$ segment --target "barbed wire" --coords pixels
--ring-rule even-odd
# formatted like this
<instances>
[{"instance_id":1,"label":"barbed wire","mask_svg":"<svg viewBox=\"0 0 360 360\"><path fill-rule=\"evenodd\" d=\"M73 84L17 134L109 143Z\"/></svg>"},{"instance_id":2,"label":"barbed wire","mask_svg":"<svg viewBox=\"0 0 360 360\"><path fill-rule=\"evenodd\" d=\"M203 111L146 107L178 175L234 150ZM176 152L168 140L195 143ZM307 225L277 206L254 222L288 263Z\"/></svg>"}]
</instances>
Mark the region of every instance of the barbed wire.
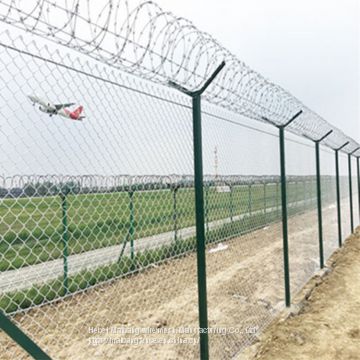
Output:
<instances>
[{"instance_id":1,"label":"barbed wire","mask_svg":"<svg viewBox=\"0 0 360 360\"><path fill-rule=\"evenodd\" d=\"M141 2L133 7L128 0L110 0L96 4L87 0L64 0L60 1L42 0L21 1L15 0L1 0L0 5L0 20L29 32L78 51L102 62L132 74L166 85L173 82L192 90L198 89L222 61L226 61L226 66L204 94L204 98L210 102L251 118L278 126L285 125L294 114L302 109L302 114L286 128L290 131L316 141L332 130L332 132L322 143L329 147L335 149L349 142L343 151L351 154L360 144L329 123L280 86L273 83L254 71L207 33L199 30L189 21L164 10L152 1ZM355 153L360 155L360 150Z\"/></svg>"},{"instance_id":2,"label":"barbed wire","mask_svg":"<svg viewBox=\"0 0 360 360\"><path fill-rule=\"evenodd\" d=\"M182 188L194 188L194 176L174 174L168 175L118 175L114 176L108 175L44 175L32 174L26 175L0 176L0 197L11 197L11 198L32 196L49 196L58 195L65 191L72 194L117 192L171 189L175 187ZM267 184L280 182L280 177L277 175L204 175L204 186L229 186L255 184ZM315 180L315 175L288 175L288 182L311 180ZM329 175L322 175L323 178L332 177Z\"/></svg>"}]
</instances>

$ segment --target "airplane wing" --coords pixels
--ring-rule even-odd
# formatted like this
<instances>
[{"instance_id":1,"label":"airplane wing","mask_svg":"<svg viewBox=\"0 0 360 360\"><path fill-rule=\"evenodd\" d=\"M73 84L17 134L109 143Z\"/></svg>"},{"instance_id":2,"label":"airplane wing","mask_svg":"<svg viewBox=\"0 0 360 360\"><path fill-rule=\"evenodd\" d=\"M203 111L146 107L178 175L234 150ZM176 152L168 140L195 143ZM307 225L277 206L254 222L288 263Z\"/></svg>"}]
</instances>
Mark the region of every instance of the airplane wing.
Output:
<instances>
[{"instance_id":1,"label":"airplane wing","mask_svg":"<svg viewBox=\"0 0 360 360\"><path fill-rule=\"evenodd\" d=\"M69 107L75 104L76 103L67 103L63 104L54 104L54 105L57 111L58 110L59 110L63 108Z\"/></svg>"}]
</instances>

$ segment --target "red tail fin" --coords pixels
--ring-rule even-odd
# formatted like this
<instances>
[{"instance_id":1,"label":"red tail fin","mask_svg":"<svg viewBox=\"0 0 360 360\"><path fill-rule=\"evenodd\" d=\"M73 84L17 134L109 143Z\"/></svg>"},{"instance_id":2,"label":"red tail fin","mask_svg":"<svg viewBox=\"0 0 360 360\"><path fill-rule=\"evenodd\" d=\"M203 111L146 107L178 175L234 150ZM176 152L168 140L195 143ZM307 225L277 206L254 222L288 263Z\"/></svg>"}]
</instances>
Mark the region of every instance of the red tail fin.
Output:
<instances>
[{"instance_id":1,"label":"red tail fin","mask_svg":"<svg viewBox=\"0 0 360 360\"><path fill-rule=\"evenodd\" d=\"M80 106L72 112L70 114L70 118L74 120L78 120L80 117L81 113L83 110L83 106Z\"/></svg>"},{"instance_id":2,"label":"red tail fin","mask_svg":"<svg viewBox=\"0 0 360 360\"><path fill-rule=\"evenodd\" d=\"M80 115L83 110L83 106L79 106L78 108L73 111L74 115L78 117L79 115L80 117Z\"/></svg>"}]
</instances>

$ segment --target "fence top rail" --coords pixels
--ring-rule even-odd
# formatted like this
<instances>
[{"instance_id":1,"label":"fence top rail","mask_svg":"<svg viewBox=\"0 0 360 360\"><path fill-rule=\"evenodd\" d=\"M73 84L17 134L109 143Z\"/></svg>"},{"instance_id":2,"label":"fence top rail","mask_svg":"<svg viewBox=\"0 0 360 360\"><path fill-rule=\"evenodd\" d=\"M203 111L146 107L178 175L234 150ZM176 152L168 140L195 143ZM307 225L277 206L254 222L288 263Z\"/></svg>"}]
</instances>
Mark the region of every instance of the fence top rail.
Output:
<instances>
[{"instance_id":1,"label":"fence top rail","mask_svg":"<svg viewBox=\"0 0 360 360\"><path fill-rule=\"evenodd\" d=\"M144 1L135 6L128 0L111 0L95 3L88 0L61 1L49 0L31 0L26 3L5 0L0 3L0 20L6 23L64 46L71 48L106 64L135 75L166 85L174 82L190 90L200 89L220 62L225 61L226 65L204 94L208 101L250 118L280 126L287 124L294 114L302 111L301 115L287 127L287 130L314 140L321 138L332 130L331 134L323 141L324 145L335 148L349 140L349 144L342 151L350 153L359 146L357 142L329 123L280 86L271 82L250 68L209 34L198 29L189 21L164 10L152 1ZM360 155L360 149L354 155Z\"/></svg>"}]
</instances>

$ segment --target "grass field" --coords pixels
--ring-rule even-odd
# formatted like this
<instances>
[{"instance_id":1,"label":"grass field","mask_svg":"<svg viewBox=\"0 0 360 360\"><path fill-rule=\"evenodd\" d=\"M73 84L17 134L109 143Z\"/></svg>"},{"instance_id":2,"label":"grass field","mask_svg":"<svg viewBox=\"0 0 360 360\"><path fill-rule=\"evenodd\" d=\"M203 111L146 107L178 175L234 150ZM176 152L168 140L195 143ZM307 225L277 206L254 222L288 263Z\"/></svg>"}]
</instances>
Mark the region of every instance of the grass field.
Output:
<instances>
[{"instance_id":1,"label":"grass field","mask_svg":"<svg viewBox=\"0 0 360 360\"><path fill-rule=\"evenodd\" d=\"M58 302L55 294L63 294L62 280L14 294L13 301L7 303L9 309L15 310L17 304L24 308L29 306L34 308L29 311L20 311L12 316L29 334L35 334L38 343L60 358L68 358L77 351L85 359L101 356L109 358L120 358L127 356L133 359L142 359L145 352L149 357L186 358L195 358L197 347L187 344L152 344L151 348L144 345L98 346L88 346L89 326L156 327L160 320L162 327L198 327L196 252L192 251L183 256L178 256L170 261L165 260L169 254L164 252L164 261L146 267L145 254L143 254L144 267L139 272L121 276L121 267L116 264L77 274L71 278L72 291L78 286L85 290ZM218 247L214 244L207 248L206 259L209 321L212 327L235 327L239 324L258 326L260 332L284 305L281 222L265 225L256 230L252 227L248 234L233 237L225 242L226 228L210 237L227 245L227 249L215 252L208 251ZM289 226L291 230L291 248L297 252L290 259L292 294L296 292L313 272L314 256L318 265L318 252L316 208L310 210L307 206L305 211L289 218ZM257 337L244 334L209 334L211 357L216 358L225 352L231 355ZM331 228L331 233L336 233L336 211L331 207L324 207L324 227ZM194 240L189 238L187 246L189 251ZM51 304L39 307L34 304L45 304L52 298ZM113 276L112 281L104 282L108 275ZM231 224L227 224L228 234L231 234ZM91 287L96 284L97 279L101 279L99 286ZM6 298L0 304L5 307ZM265 214L257 215L260 220ZM16 347L10 355L16 354Z\"/></svg>"},{"instance_id":2,"label":"grass field","mask_svg":"<svg viewBox=\"0 0 360 360\"><path fill-rule=\"evenodd\" d=\"M134 239L195 225L194 192L193 188L180 188L176 193L176 210L174 200L174 190L135 191L133 197L133 220L130 215L130 197L127 192L67 195L68 247L69 254L75 254L122 243L127 236L132 225ZM63 257L63 234L61 198L57 196L9 199L2 199L0 203L0 251L2 255L0 261L0 271L10 270ZM239 185L233 187L231 192L218 192L215 187L205 188L205 210L207 222L243 214L250 214L262 210L280 207L280 195L279 184L269 183L265 184ZM288 201L290 205L298 201L315 197L315 182L296 182L288 184Z\"/></svg>"},{"instance_id":3,"label":"grass field","mask_svg":"<svg viewBox=\"0 0 360 360\"><path fill-rule=\"evenodd\" d=\"M130 196L127 192L67 195L67 213L69 237L68 246L70 255L123 243L133 228L135 251L134 258L125 255L116 263L94 267L68 276L68 288L65 292L63 276L31 287L31 288L3 294L0 298L0 308L9 313L58 299L60 297L86 289L96 284L142 270L152 264L158 264L166 260L184 255L196 249L196 238L192 237L160 246L141 251L136 250L136 239L187 227L195 224L194 188L179 188L176 193L172 190L137 191L133 193L133 219L130 208ZM1 234L1 270L5 271L63 257L63 234L61 196L8 199L1 200L0 213L3 220L0 226ZM210 230L207 226L207 244L237 237L265 226L281 219L281 204L279 183L263 184L241 185L233 186L231 192L222 192L213 187L205 188L204 194L206 225L218 219L234 219ZM294 215L316 207L315 186L313 182L299 182L288 183L288 214ZM328 201L335 201L330 195ZM238 215L246 215L239 219Z\"/></svg>"}]
</instances>

